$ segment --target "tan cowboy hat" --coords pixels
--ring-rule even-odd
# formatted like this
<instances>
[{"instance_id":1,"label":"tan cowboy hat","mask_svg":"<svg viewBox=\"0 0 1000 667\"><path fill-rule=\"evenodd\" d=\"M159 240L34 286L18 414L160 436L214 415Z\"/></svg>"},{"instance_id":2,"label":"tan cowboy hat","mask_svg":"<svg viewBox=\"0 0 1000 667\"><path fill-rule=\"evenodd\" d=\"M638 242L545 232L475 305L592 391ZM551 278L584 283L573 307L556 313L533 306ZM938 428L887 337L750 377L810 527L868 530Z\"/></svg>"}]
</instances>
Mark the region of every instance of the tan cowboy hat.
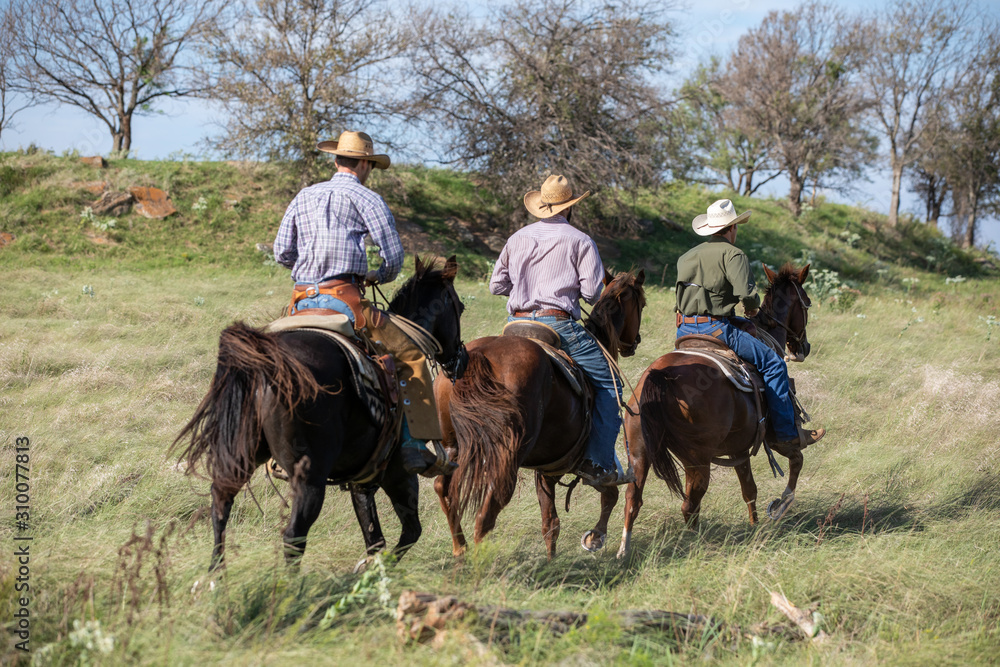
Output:
<instances>
[{"instance_id":1,"label":"tan cowboy hat","mask_svg":"<svg viewBox=\"0 0 1000 667\"><path fill-rule=\"evenodd\" d=\"M390 165L390 158L384 154L374 154L373 141L368 134L361 132L343 131L337 141L323 141L318 144L318 150L340 156L371 161L378 169L387 169Z\"/></svg>"},{"instance_id":2,"label":"tan cowboy hat","mask_svg":"<svg viewBox=\"0 0 1000 667\"><path fill-rule=\"evenodd\" d=\"M707 214L697 215L692 222L692 228L698 235L707 236L715 233L730 226L747 222L752 212L748 210L741 214L737 215L731 201L726 198L715 202L708 207Z\"/></svg>"},{"instance_id":3,"label":"tan cowboy hat","mask_svg":"<svg viewBox=\"0 0 1000 667\"><path fill-rule=\"evenodd\" d=\"M542 185L540 191L530 191L524 195L524 204L529 213L538 218L546 218L556 215L569 208L590 195L590 190L574 198L573 191L566 178L561 175L550 175Z\"/></svg>"}]
</instances>

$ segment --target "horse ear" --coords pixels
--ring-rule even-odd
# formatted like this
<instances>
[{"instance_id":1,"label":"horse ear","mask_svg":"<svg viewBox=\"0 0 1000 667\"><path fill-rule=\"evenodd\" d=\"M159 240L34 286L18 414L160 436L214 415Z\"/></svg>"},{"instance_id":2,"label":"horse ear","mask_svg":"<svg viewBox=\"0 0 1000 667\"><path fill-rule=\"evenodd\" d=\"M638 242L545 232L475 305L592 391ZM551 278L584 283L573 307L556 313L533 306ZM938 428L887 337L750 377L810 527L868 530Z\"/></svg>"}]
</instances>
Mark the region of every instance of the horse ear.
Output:
<instances>
[{"instance_id":1,"label":"horse ear","mask_svg":"<svg viewBox=\"0 0 1000 667\"><path fill-rule=\"evenodd\" d=\"M420 259L419 255L414 255L415 261L415 274L419 276L424 272L424 266Z\"/></svg>"},{"instance_id":2,"label":"horse ear","mask_svg":"<svg viewBox=\"0 0 1000 667\"><path fill-rule=\"evenodd\" d=\"M766 276L770 284L774 284L777 278L777 274L773 271L765 264L762 261L762 265Z\"/></svg>"},{"instance_id":3,"label":"horse ear","mask_svg":"<svg viewBox=\"0 0 1000 667\"><path fill-rule=\"evenodd\" d=\"M637 286L643 286L645 278L645 273L644 269L641 269L636 277L636 281L635 282Z\"/></svg>"},{"instance_id":4,"label":"horse ear","mask_svg":"<svg viewBox=\"0 0 1000 667\"><path fill-rule=\"evenodd\" d=\"M809 270L811 264L808 264L800 270L799 275L799 283L803 285L807 278Z\"/></svg>"},{"instance_id":5,"label":"horse ear","mask_svg":"<svg viewBox=\"0 0 1000 667\"><path fill-rule=\"evenodd\" d=\"M603 284L606 286L612 282L614 277L605 267L604 272Z\"/></svg>"},{"instance_id":6,"label":"horse ear","mask_svg":"<svg viewBox=\"0 0 1000 667\"><path fill-rule=\"evenodd\" d=\"M452 255L447 259L442 272L442 277L446 280L453 281L458 273L458 264L456 255Z\"/></svg>"}]
</instances>

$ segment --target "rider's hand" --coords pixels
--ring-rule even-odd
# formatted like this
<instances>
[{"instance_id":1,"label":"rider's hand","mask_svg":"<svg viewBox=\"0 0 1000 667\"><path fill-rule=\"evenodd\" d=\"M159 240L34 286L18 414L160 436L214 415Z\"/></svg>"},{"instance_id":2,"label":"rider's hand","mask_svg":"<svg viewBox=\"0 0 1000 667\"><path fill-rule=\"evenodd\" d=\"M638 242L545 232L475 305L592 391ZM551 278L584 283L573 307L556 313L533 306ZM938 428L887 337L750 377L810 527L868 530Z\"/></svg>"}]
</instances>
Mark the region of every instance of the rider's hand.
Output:
<instances>
[{"instance_id":1,"label":"rider's hand","mask_svg":"<svg viewBox=\"0 0 1000 667\"><path fill-rule=\"evenodd\" d=\"M369 286L377 284L377 270L369 270L365 276L365 285Z\"/></svg>"},{"instance_id":2,"label":"rider's hand","mask_svg":"<svg viewBox=\"0 0 1000 667\"><path fill-rule=\"evenodd\" d=\"M755 308L756 309L749 310L745 310L745 316L748 318L752 318L756 316L760 310Z\"/></svg>"}]
</instances>

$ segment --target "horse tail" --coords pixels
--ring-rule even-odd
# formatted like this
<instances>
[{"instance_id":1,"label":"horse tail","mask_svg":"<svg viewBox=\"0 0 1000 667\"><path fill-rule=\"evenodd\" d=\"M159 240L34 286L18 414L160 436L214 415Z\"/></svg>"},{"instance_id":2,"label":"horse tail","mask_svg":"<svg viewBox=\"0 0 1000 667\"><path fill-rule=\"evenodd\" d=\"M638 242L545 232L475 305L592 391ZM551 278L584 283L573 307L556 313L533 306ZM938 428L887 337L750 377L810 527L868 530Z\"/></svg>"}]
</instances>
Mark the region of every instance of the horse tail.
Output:
<instances>
[{"instance_id":1,"label":"horse tail","mask_svg":"<svg viewBox=\"0 0 1000 667\"><path fill-rule=\"evenodd\" d=\"M671 491L683 498L684 492L676 461L670 452L672 429L665 403L674 399L671 384L675 378L669 377L667 369L656 369L649 372L643 385L639 405L641 429L647 456L657 476L664 480Z\"/></svg>"},{"instance_id":2,"label":"horse tail","mask_svg":"<svg viewBox=\"0 0 1000 667\"><path fill-rule=\"evenodd\" d=\"M307 367L279 344L277 335L238 322L223 330L220 338L217 368L208 391L189 422L185 425L173 443L172 449L185 439L189 440L181 455L182 460L186 460L188 471L193 472L202 458L216 491L226 495L235 494L250 477L256 468L255 459L260 444L263 419L259 406L259 399L268 387L273 391L279 403L291 411L301 402L312 400L323 390Z\"/></svg>"},{"instance_id":3,"label":"horse tail","mask_svg":"<svg viewBox=\"0 0 1000 667\"><path fill-rule=\"evenodd\" d=\"M450 401L450 412L458 447L458 467L453 476L449 491L450 502L463 514L469 506L481 507L489 491L504 499L510 497L516 484L517 457L524 431L521 413L515 396L497 377L488 358L480 351L470 351L468 365L462 379L455 382Z\"/></svg>"}]
</instances>

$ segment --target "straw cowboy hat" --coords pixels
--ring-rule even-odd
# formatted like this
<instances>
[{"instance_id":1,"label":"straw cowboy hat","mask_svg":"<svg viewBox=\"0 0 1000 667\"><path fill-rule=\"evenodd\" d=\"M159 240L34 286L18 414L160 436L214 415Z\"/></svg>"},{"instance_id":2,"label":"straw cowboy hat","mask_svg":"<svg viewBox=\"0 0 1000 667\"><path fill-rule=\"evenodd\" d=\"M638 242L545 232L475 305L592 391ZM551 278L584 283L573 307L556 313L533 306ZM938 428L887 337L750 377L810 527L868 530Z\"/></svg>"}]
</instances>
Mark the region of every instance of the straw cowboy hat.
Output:
<instances>
[{"instance_id":1,"label":"straw cowboy hat","mask_svg":"<svg viewBox=\"0 0 1000 667\"><path fill-rule=\"evenodd\" d=\"M708 207L707 214L697 215L692 222L692 229L700 236L707 236L713 234L733 225L747 223L752 211L746 211L741 214L737 215L730 200L722 199L715 202Z\"/></svg>"},{"instance_id":2,"label":"straw cowboy hat","mask_svg":"<svg viewBox=\"0 0 1000 667\"><path fill-rule=\"evenodd\" d=\"M575 198L573 191L566 178L561 175L550 175L542 185L540 191L530 191L524 195L524 204L529 213L538 218L546 218L556 215L569 208L590 195L590 190Z\"/></svg>"},{"instance_id":3,"label":"straw cowboy hat","mask_svg":"<svg viewBox=\"0 0 1000 667\"><path fill-rule=\"evenodd\" d=\"M370 136L363 132L343 131L337 141L323 141L318 144L318 150L340 156L371 161L378 169L387 169L390 165L390 158L384 154L374 154L373 142Z\"/></svg>"}]
</instances>

